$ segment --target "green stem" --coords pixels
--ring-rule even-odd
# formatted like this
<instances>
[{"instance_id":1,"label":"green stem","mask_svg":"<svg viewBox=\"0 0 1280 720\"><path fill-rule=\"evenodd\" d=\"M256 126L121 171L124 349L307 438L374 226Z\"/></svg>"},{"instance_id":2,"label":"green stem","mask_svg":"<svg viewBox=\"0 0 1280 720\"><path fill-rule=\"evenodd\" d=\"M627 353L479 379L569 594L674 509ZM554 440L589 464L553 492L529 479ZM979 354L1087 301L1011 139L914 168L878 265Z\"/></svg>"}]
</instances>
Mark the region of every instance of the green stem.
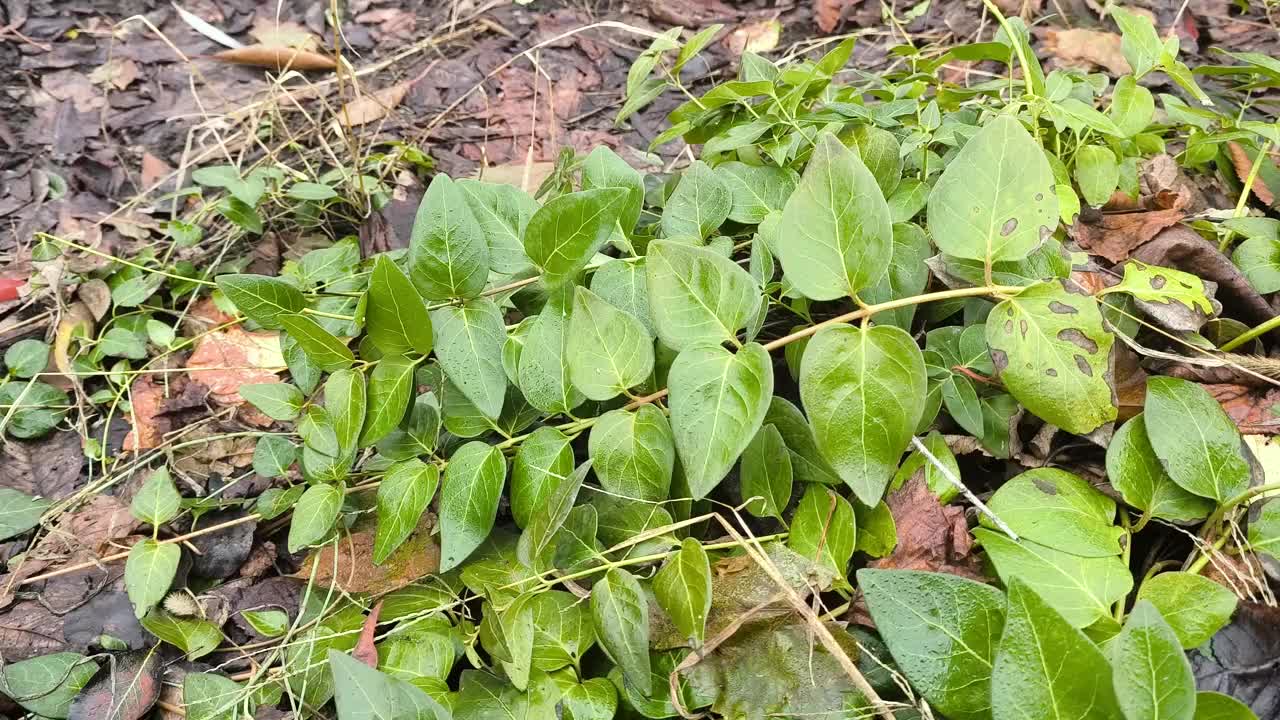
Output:
<instances>
[{"instance_id":1,"label":"green stem","mask_svg":"<svg viewBox=\"0 0 1280 720\"><path fill-rule=\"evenodd\" d=\"M321 311L308 308L303 308L302 311L303 314L345 321L354 321L355 317L351 316Z\"/></svg>"},{"instance_id":2,"label":"green stem","mask_svg":"<svg viewBox=\"0 0 1280 720\"><path fill-rule=\"evenodd\" d=\"M1240 195L1231 217L1236 218L1242 216L1249 196L1260 172L1262 162L1268 155L1273 142L1267 141L1260 150L1246 178ZM1225 253L1234 235L1234 231L1228 231L1224 236L1219 247L1219 251Z\"/></svg>"},{"instance_id":3,"label":"green stem","mask_svg":"<svg viewBox=\"0 0 1280 720\"><path fill-rule=\"evenodd\" d=\"M175 274L149 267L70 241L45 233L36 233L38 238L51 240L62 245L69 247L143 271L176 280L198 284L206 286L216 287L216 283L202 279Z\"/></svg>"},{"instance_id":4,"label":"green stem","mask_svg":"<svg viewBox=\"0 0 1280 720\"><path fill-rule=\"evenodd\" d=\"M1219 507L1205 522L1205 527L1211 528L1217 525L1229 511L1240 505L1249 503L1258 496L1271 492L1280 491L1280 482L1273 482L1252 487L1230 498L1223 503Z\"/></svg>"},{"instance_id":5,"label":"green stem","mask_svg":"<svg viewBox=\"0 0 1280 720\"><path fill-rule=\"evenodd\" d=\"M1122 509L1119 514L1122 528L1125 532L1123 539L1124 543L1122 551L1122 560L1126 568L1130 567L1133 537L1128 511ZM1116 601L1113 611L1113 615L1117 623L1123 623L1125 612L1126 597L1121 597Z\"/></svg>"},{"instance_id":6,"label":"green stem","mask_svg":"<svg viewBox=\"0 0 1280 720\"><path fill-rule=\"evenodd\" d=\"M1219 350L1223 352L1229 352L1267 333L1280 327L1280 315L1278 315L1236 337L1219 347Z\"/></svg>"}]
</instances>

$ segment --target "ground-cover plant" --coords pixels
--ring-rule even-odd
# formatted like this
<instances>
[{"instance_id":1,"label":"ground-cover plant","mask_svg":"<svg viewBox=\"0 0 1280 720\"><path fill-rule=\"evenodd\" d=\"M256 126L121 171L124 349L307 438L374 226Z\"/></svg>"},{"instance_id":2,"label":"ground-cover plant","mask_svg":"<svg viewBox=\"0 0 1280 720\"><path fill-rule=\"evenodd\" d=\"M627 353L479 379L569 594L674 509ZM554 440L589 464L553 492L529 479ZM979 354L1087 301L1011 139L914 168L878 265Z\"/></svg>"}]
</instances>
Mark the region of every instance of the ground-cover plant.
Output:
<instances>
[{"instance_id":1,"label":"ground-cover plant","mask_svg":"<svg viewBox=\"0 0 1280 720\"><path fill-rule=\"evenodd\" d=\"M251 433L257 475L280 480L248 503L291 552L309 580L299 613L269 607L242 613L261 640L248 670L234 678L193 668L182 681L187 718L239 718L284 702L299 718L568 718L695 717L1252 718L1230 697L1197 691L1185 650L1199 647L1232 618L1236 593L1201 574L1223 552L1271 552L1280 544L1280 516L1272 503L1253 504L1274 490L1232 419L1200 384L1168 375L1139 379L1141 403L1121 405L1118 357L1158 342L1193 359L1252 344L1276 323L1251 328L1217 317L1213 287L1192 273L1120 257L1113 268L1079 250L1080 216L1117 198L1138 199L1143 159L1174 149L1189 172L1220 174L1244 185L1227 216L1207 214L1192 224L1234 255L1257 291L1279 288L1266 261L1278 247L1275 221L1244 214L1277 126L1252 119L1231 93L1212 98L1145 19L1115 8L1132 76L1044 73L1030 47L1027 28L1015 18L991 41L933 53L902 47L905 70L838 83L854 45L850 39L812 60L775 63L747 53L736 77L695 96L680 71L715 35L715 27L682 42L678 30L657 39L633 67L620 121L665 91L688 97L656 143L683 141L702 150L688 167L665 179L639 173L607 147L564 160L536 196L507 185L437 174L430 180L407 249L365 257L349 238L303 255L278 277L243 272L248 262L207 280L194 264L134 258L108 276L111 319L52 348L93 384L75 387L87 403L119 404L152 351L182 351L175 322L203 295L251 329L275 338L290 381L242 384L238 394L277 426ZM167 527L234 502L182 496L170 472L157 462L133 498L131 513L150 533L127 552L125 584L142 626L193 662L225 657L222 624L188 601L208 587L177 581L185 550ZM217 213L249 235L261 233L274 213L322 223L360 207L337 188L361 187L377 203L378 179L335 172L314 182L260 169L209 168L195 176ZM38 436L63 421L73 397L39 379L51 353L41 342L15 344L5 355L4 429L16 438ZM74 718L96 660L69 652L13 663L4 668L4 691L31 713ZM1082 466L1039 465L1000 479L981 478L952 448L968 443L973 452L1030 466L1021 449L1029 435L1079 437L1105 466L1109 493ZM1132 548L1145 534L1187 532L1192 554L1139 568ZM1005 78L961 87L938 80L936 69L951 60L1004 62ZM959 555L914 546L909 504L936 512ZM7 493L0 536L17 536L40 523L49 502ZM1206 71L1253 87L1278 80L1261 57ZM390 594L342 580L367 562L405 582ZM200 242L200 216L171 225L178 246ZM972 507L984 566L969 555L970 531L953 523ZM1138 82L1165 72L1190 101ZM1240 148L1253 163L1238 176L1228 148Z\"/></svg>"}]
</instances>

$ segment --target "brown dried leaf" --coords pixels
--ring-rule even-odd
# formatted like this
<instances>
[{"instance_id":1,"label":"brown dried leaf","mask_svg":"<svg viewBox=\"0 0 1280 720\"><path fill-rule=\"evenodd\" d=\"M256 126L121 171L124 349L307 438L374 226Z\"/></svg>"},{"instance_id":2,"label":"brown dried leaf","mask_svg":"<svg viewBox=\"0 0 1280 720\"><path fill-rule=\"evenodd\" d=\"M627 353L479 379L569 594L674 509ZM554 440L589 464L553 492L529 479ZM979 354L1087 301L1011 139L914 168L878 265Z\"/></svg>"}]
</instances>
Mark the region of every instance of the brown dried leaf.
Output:
<instances>
[{"instance_id":1,"label":"brown dried leaf","mask_svg":"<svg viewBox=\"0 0 1280 720\"><path fill-rule=\"evenodd\" d=\"M362 96L344 106L338 120L342 125L353 127L380 120L403 101L411 86L411 82L405 81Z\"/></svg>"},{"instance_id":2,"label":"brown dried leaf","mask_svg":"<svg viewBox=\"0 0 1280 720\"><path fill-rule=\"evenodd\" d=\"M140 651L116 656L80 694L73 703L67 716L68 720L138 720L146 715L155 703L160 694L162 665L159 655L153 651Z\"/></svg>"},{"instance_id":3,"label":"brown dried leaf","mask_svg":"<svg viewBox=\"0 0 1280 720\"><path fill-rule=\"evenodd\" d=\"M97 278L93 278L80 285L77 291L77 296L89 310L95 320L101 320L110 308L111 304L111 291L106 282Z\"/></svg>"},{"instance_id":4,"label":"brown dried leaf","mask_svg":"<svg viewBox=\"0 0 1280 720\"><path fill-rule=\"evenodd\" d=\"M379 617L382 607L381 599L373 607L366 619L357 643L351 654L356 659L375 669L378 667L378 653L375 643L375 635Z\"/></svg>"},{"instance_id":5,"label":"brown dried leaf","mask_svg":"<svg viewBox=\"0 0 1280 720\"><path fill-rule=\"evenodd\" d=\"M440 556L439 544L431 535L435 522L435 516L429 512L424 514L417 528L403 544L380 566L373 564L375 530L371 523L362 525L352 532L310 553L304 561L301 568L293 577L304 579L312 577L312 565L315 567L314 581L317 587L333 586L347 593L384 593L404 587L420 578L438 571Z\"/></svg>"},{"instance_id":6,"label":"brown dried leaf","mask_svg":"<svg viewBox=\"0 0 1280 720\"><path fill-rule=\"evenodd\" d=\"M289 48L295 48L308 51L315 51L319 46L319 39L305 27L297 23L286 21L279 22L273 17L257 16L254 20L254 25L247 33L262 46Z\"/></svg>"},{"instance_id":7,"label":"brown dried leaf","mask_svg":"<svg viewBox=\"0 0 1280 720\"><path fill-rule=\"evenodd\" d=\"M162 442L164 433L170 428L161 426L157 419L161 413L164 397L164 388L162 384L155 382L150 375L137 377L130 388L131 411L126 417L132 427L122 443L125 452L138 452L155 448Z\"/></svg>"},{"instance_id":8,"label":"brown dried leaf","mask_svg":"<svg viewBox=\"0 0 1280 720\"><path fill-rule=\"evenodd\" d=\"M1256 434L1275 435L1280 434L1280 417L1274 412L1280 399L1280 388L1252 388L1244 385L1228 384L1206 384L1202 386L1219 402L1223 409L1245 435Z\"/></svg>"},{"instance_id":9,"label":"brown dried leaf","mask_svg":"<svg viewBox=\"0 0 1280 720\"><path fill-rule=\"evenodd\" d=\"M1184 216L1183 210L1178 208L1151 211L1111 213L1083 209L1072 227L1072 236L1085 250L1115 263L1123 262L1136 247L1150 240L1163 230L1179 222Z\"/></svg>"},{"instance_id":10,"label":"brown dried leaf","mask_svg":"<svg viewBox=\"0 0 1280 720\"><path fill-rule=\"evenodd\" d=\"M886 501L895 522L898 538L897 546L888 557L872 562L871 567L886 569L903 569L950 573L977 580L984 580L980 562L972 553L972 539L961 507L941 505L925 483L923 469L919 471L900 488L889 495Z\"/></svg>"},{"instance_id":11,"label":"brown dried leaf","mask_svg":"<svg viewBox=\"0 0 1280 720\"><path fill-rule=\"evenodd\" d=\"M245 402L238 392L240 385L279 382L278 373L286 368L280 348L278 333L248 332L236 326L224 331L211 333L197 341L196 349L188 360L186 366L192 379L206 386L215 402L226 405L238 405Z\"/></svg>"},{"instance_id":12,"label":"brown dried leaf","mask_svg":"<svg viewBox=\"0 0 1280 720\"><path fill-rule=\"evenodd\" d=\"M763 53L773 50L778 44L782 30L782 24L776 19L768 19L760 21L744 24L734 30L722 41L725 47L736 57L746 52Z\"/></svg>"},{"instance_id":13,"label":"brown dried leaf","mask_svg":"<svg viewBox=\"0 0 1280 720\"><path fill-rule=\"evenodd\" d=\"M88 76L90 81L97 85L104 86L111 86L118 90L122 90L138 78L138 69L136 64L128 58L114 58L94 69Z\"/></svg>"},{"instance_id":14,"label":"brown dried leaf","mask_svg":"<svg viewBox=\"0 0 1280 720\"><path fill-rule=\"evenodd\" d=\"M852 4L851 0L814 0L814 18L820 30L827 33L833 32L840 23L845 9Z\"/></svg>"},{"instance_id":15,"label":"brown dried leaf","mask_svg":"<svg viewBox=\"0 0 1280 720\"><path fill-rule=\"evenodd\" d=\"M159 183L172 172L171 166L162 159L145 151L141 159L140 181L144 188L149 188Z\"/></svg>"},{"instance_id":16,"label":"brown dried leaf","mask_svg":"<svg viewBox=\"0 0 1280 720\"><path fill-rule=\"evenodd\" d=\"M1240 181L1244 183L1252 172L1252 168L1257 155L1256 151L1251 158L1249 151L1234 141L1228 143L1228 149L1233 166ZM1273 191L1268 187L1260 174L1254 179L1252 186L1252 193L1267 206L1271 206L1275 200Z\"/></svg>"},{"instance_id":17,"label":"brown dried leaf","mask_svg":"<svg viewBox=\"0 0 1280 720\"><path fill-rule=\"evenodd\" d=\"M257 44L226 50L215 54L211 57L218 61L282 71L289 69L303 71L323 71L336 69L337 65L333 58L309 51L285 47L276 47Z\"/></svg>"},{"instance_id":18,"label":"brown dried leaf","mask_svg":"<svg viewBox=\"0 0 1280 720\"><path fill-rule=\"evenodd\" d=\"M1079 28L1046 31L1043 46L1044 50L1066 66L1085 66L1102 68L1117 76L1132 73L1131 67L1121 51L1121 36L1115 33Z\"/></svg>"}]
</instances>

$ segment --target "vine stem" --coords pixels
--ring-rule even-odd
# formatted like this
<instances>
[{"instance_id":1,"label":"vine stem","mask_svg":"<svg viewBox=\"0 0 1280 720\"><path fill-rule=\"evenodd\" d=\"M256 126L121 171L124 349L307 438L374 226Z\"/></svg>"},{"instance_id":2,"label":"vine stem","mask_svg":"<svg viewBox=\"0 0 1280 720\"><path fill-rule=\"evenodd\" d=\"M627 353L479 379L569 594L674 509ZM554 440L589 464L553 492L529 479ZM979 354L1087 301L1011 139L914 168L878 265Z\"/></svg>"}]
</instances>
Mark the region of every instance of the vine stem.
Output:
<instances>
[{"instance_id":1,"label":"vine stem","mask_svg":"<svg viewBox=\"0 0 1280 720\"><path fill-rule=\"evenodd\" d=\"M1232 339L1218 348L1222 352L1229 352L1267 333L1280 327L1280 315L1277 315Z\"/></svg>"}]
</instances>

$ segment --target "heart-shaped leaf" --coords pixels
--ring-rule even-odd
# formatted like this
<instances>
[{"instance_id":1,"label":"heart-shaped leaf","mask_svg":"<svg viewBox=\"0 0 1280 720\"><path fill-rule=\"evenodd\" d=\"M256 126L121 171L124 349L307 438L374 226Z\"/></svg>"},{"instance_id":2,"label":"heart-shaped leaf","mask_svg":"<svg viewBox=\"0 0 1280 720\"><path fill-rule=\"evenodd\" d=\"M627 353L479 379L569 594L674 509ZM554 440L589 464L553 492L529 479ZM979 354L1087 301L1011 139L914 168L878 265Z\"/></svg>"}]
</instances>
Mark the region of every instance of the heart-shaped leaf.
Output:
<instances>
[{"instance_id":1,"label":"heart-shaped leaf","mask_svg":"<svg viewBox=\"0 0 1280 720\"><path fill-rule=\"evenodd\" d=\"M413 225L409 246L408 264L411 280L424 297L430 300L443 300L453 298L475 298L484 289L489 269L489 250L486 238L458 186L445 173L438 173L433 178L420 204Z\"/></svg>"},{"instance_id":2,"label":"heart-shaped leaf","mask_svg":"<svg viewBox=\"0 0 1280 720\"><path fill-rule=\"evenodd\" d=\"M602 488L617 495L638 500L658 502L667 499L671 485L676 454L672 429L665 414L652 405L644 405L634 411L614 410L599 417L589 433L588 452L593 464L593 468Z\"/></svg>"}]
</instances>

